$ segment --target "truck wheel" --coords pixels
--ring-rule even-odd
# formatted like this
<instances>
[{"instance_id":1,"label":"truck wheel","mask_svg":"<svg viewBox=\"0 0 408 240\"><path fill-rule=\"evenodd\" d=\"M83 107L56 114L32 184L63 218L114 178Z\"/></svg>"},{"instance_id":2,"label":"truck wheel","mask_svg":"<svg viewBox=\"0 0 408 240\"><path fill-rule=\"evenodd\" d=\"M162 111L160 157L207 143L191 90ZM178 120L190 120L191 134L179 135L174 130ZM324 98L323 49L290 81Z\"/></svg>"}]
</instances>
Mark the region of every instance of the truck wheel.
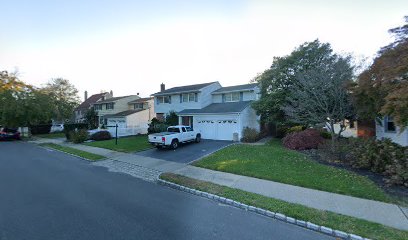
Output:
<instances>
[{"instance_id":1,"label":"truck wheel","mask_svg":"<svg viewBox=\"0 0 408 240\"><path fill-rule=\"evenodd\" d=\"M198 143L201 141L201 135L199 134L198 133L195 139L195 142Z\"/></svg>"},{"instance_id":2,"label":"truck wheel","mask_svg":"<svg viewBox=\"0 0 408 240\"><path fill-rule=\"evenodd\" d=\"M177 141L176 139L172 141L171 145L172 149L177 149L178 147L178 143L179 145L178 140Z\"/></svg>"}]
</instances>

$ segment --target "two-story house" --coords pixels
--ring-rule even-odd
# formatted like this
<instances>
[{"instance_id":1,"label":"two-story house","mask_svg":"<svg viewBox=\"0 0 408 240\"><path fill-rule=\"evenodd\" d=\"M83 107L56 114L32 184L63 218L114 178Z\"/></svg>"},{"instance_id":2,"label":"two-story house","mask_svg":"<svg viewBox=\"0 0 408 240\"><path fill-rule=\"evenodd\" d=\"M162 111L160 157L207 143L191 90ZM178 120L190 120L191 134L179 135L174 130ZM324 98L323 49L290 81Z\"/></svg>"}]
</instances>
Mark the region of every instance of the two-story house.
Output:
<instances>
[{"instance_id":1,"label":"two-story house","mask_svg":"<svg viewBox=\"0 0 408 240\"><path fill-rule=\"evenodd\" d=\"M129 128L137 128L141 130L137 133L147 133L148 125L154 116L154 102L153 98L141 98L137 95L133 95L129 96L126 96L111 98L104 101L95 102L94 107L98 113L99 121L99 125L114 126L118 125L118 128L124 129Z\"/></svg>"},{"instance_id":2,"label":"two-story house","mask_svg":"<svg viewBox=\"0 0 408 240\"><path fill-rule=\"evenodd\" d=\"M74 121L77 123L81 123L85 121L85 115L88 110L90 110L94 103L98 101L102 101L111 97L112 97L112 93L105 92L97 94L91 95L88 99L88 93L86 90L84 93L84 102L81 103L78 107L74 109L74 117L75 117Z\"/></svg>"},{"instance_id":3,"label":"two-story house","mask_svg":"<svg viewBox=\"0 0 408 240\"><path fill-rule=\"evenodd\" d=\"M260 130L259 116L256 115L256 111L251 106L251 102L258 99L260 90L257 84L249 84L226 87L222 87L218 82L201 84L177 87L166 90L162 87L161 92L154 94L156 113L159 118L170 111L175 111L179 117L179 124L188 125L193 127L201 132L203 139L226 140L238 140L242 138L242 132L245 127L248 127Z\"/></svg>"}]
</instances>

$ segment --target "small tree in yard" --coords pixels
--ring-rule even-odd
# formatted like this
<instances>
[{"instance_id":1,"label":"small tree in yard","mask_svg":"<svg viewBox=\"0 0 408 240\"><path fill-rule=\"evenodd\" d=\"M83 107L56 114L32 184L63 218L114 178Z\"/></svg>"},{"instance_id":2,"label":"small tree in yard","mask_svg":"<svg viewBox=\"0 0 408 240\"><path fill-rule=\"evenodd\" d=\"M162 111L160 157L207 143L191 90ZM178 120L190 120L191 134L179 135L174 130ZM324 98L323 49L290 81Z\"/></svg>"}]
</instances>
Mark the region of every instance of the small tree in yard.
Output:
<instances>
[{"instance_id":1,"label":"small tree in yard","mask_svg":"<svg viewBox=\"0 0 408 240\"><path fill-rule=\"evenodd\" d=\"M96 111L92 108L85 113L85 121L88 125L89 130L90 129L94 129L98 127L98 116Z\"/></svg>"},{"instance_id":2,"label":"small tree in yard","mask_svg":"<svg viewBox=\"0 0 408 240\"><path fill-rule=\"evenodd\" d=\"M318 125L327 122L330 126L330 131L332 135L332 144L338 138L345 129L344 120L349 119L353 116L353 109L350 98L350 94L347 88L353 77L353 68L350 63L350 57L342 57L334 54L330 51L326 57L313 67L296 74L296 81L290 90L290 93L286 99L286 103L283 109L286 115L293 121L305 125ZM338 132L335 132L334 127L337 122L342 124Z\"/></svg>"}]
</instances>

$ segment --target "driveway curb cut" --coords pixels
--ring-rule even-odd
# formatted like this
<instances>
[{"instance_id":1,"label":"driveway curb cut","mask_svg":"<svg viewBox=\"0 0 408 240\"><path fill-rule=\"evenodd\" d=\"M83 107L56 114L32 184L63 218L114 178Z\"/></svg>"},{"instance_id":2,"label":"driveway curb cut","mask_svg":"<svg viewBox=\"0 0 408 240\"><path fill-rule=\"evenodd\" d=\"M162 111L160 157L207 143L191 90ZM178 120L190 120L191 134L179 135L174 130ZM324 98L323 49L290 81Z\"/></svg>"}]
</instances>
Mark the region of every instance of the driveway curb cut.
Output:
<instances>
[{"instance_id":1,"label":"driveway curb cut","mask_svg":"<svg viewBox=\"0 0 408 240\"><path fill-rule=\"evenodd\" d=\"M249 211L265 216L269 218L273 218L287 223L295 225L330 236L344 239L349 240L359 239L364 240L371 240L354 234L348 233L341 231L332 229L328 227L322 226L308 222L289 217L283 214L279 213L275 213L267 210L242 203L226 198L216 195L190 188L171 182L158 178L158 183L165 186L203 197L228 205L248 211Z\"/></svg>"}]
</instances>

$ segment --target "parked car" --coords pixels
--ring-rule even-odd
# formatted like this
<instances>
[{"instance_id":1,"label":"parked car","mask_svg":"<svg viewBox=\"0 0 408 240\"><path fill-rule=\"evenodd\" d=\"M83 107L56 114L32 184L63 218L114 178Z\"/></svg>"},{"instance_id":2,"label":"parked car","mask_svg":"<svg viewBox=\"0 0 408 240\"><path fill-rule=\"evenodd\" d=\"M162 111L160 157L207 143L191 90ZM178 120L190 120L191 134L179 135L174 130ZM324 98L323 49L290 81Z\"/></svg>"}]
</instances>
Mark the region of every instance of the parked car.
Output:
<instances>
[{"instance_id":1,"label":"parked car","mask_svg":"<svg viewBox=\"0 0 408 240\"><path fill-rule=\"evenodd\" d=\"M64 129L64 124L55 124L51 126L50 133L58 132L62 132Z\"/></svg>"},{"instance_id":2,"label":"parked car","mask_svg":"<svg viewBox=\"0 0 408 240\"><path fill-rule=\"evenodd\" d=\"M168 127L166 132L157 133L148 135L148 139L149 143L159 148L166 147L171 147L172 149L176 149L180 143L191 142L195 141L198 144L201 140L201 134L199 131L195 131L192 127L179 125L177 126L172 126Z\"/></svg>"},{"instance_id":3,"label":"parked car","mask_svg":"<svg viewBox=\"0 0 408 240\"><path fill-rule=\"evenodd\" d=\"M21 139L21 135L19 131L16 129L4 127L0 131L0 141L13 140L19 140Z\"/></svg>"}]
</instances>

